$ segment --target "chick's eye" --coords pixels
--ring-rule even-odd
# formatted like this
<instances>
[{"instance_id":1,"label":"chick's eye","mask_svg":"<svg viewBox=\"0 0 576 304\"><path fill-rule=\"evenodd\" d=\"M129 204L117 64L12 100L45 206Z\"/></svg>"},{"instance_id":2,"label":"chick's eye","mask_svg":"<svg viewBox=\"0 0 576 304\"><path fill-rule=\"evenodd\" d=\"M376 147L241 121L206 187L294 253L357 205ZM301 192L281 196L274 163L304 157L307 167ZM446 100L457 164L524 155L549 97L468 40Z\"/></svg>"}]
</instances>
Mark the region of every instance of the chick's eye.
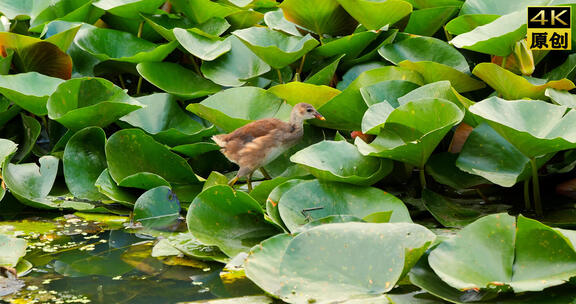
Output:
<instances>
[{"instance_id":1,"label":"chick's eye","mask_svg":"<svg viewBox=\"0 0 576 304\"><path fill-rule=\"evenodd\" d=\"M307 112L311 113L309 112L312 112L312 109L308 108L307 111Z\"/></svg>"}]
</instances>

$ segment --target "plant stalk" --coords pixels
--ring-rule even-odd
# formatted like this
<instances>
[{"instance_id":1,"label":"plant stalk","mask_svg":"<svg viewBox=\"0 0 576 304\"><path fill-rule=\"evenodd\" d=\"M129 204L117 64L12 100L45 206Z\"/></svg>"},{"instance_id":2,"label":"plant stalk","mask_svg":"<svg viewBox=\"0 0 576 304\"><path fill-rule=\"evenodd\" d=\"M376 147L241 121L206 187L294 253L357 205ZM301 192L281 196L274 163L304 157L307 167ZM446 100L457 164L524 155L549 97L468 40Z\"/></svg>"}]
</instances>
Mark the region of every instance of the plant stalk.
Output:
<instances>
[{"instance_id":1,"label":"plant stalk","mask_svg":"<svg viewBox=\"0 0 576 304\"><path fill-rule=\"evenodd\" d=\"M276 69L277 71L279 81L282 85L284 83L280 69Z\"/></svg>"},{"instance_id":2,"label":"plant stalk","mask_svg":"<svg viewBox=\"0 0 576 304\"><path fill-rule=\"evenodd\" d=\"M420 181L422 189L426 189L427 188L425 172L425 170L422 166L422 168L420 168L419 177L420 177Z\"/></svg>"},{"instance_id":3,"label":"plant stalk","mask_svg":"<svg viewBox=\"0 0 576 304\"><path fill-rule=\"evenodd\" d=\"M136 92L136 95L140 94L141 90L142 83L143 79L141 75L138 80Z\"/></svg>"},{"instance_id":4,"label":"plant stalk","mask_svg":"<svg viewBox=\"0 0 576 304\"><path fill-rule=\"evenodd\" d=\"M142 21L139 25L138 31L137 33L137 37L140 38L141 38L143 30L144 21Z\"/></svg>"},{"instance_id":5,"label":"plant stalk","mask_svg":"<svg viewBox=\"0 0 576 304\"><path fill-rule=\"evenodd\" d=\"M306 57L306 54L304 54L302 58L299 66L297 74L298 73L300 75L301 75L303 68Z\"/></svg>"},{"instance_id":6,"label":"plant stalk","mask_svg":"<svg viewBox=\"0 0 576 304\"><path fill-rule=\"evenodd\" d=\"M124 89L125 91L126 87L122 74L119 74L118 76L120 84L122 88L123 89Z\"/></svg>"},{"instance_id":7,"label":"plant stalk","mask_svg":"<svg viewBox=\"0 0 576 304\"><path fill-rule=\"evenodd\" d=\"M543 215L543 211L541 201L539 184L538 173L538 169L535 158L531 158L530 161L532 169L533 194L534 204L536 213L539 217Z\"/></svg>"}]
</instances>

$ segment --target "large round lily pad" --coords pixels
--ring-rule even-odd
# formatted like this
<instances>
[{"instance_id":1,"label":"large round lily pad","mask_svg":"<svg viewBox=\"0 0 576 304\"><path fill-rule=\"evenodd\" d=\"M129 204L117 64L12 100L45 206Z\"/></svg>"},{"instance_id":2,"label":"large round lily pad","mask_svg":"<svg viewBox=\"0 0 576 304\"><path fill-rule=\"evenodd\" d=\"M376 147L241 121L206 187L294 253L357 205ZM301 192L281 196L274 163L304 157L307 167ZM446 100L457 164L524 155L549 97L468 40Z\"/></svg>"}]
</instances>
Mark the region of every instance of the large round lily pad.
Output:
<instances>
[{"instance_id":1,"label":"large round lily pad","mask_svg":"<svg viewBox=\"0 0 576 304\"><path fill-rule=\"evenodd\" d=\"M377 224L363 223L338 223L318 226L305 231L294 237L287 235L280 235L270 239L253 248L246 262L246 274L266 291L289 303L304 303L317 302L321 303L338 302L356 298L365 298L376 297L392 289L405 272L405 269L410 269L432 242L436 236L422 226L408 223Z\"/></svg>"},{"instance_id":2,"label":"large round lily pad","mask_svg":"<svg viewBox=\"0 0 576 304\"><path fill-rule=\"evenodd\" d=\"M145 134L142 130L134 129L126 129L116 132L111 136L106 144L106 155L110 176L119 184L124 180L134 175L144 173L154 174L171 183L186 184L197 182L197 178L191 168L185 159L172 152L165 146L157 142L150 136Z\"/></svg>"},{"instance_id":3,"label":"large round lily pad","mask_svg":"<svg viewBox=\"0 0 576 304\"><path fill-rule=\"evenodd\" d=\"M238 30L232 33L236 36L259 57L272 67L278 69L282 68L297 60L318 45L320 43L309 35L302 37L292 36L266 28L258 27L254 27L246 29Z\"/></svg>"},{"instance_id":4,"label":"large round lily pad","mask_svg":"<svg viewBox=\"0 0 576 304\"><path fill-rule=\"evenodd\" d=\"M355 142L361 154L389 158L405 162L421 168L424 166L429 156L449 130L463 119L464 114L454 103L443 99L422 99L406 103L395 109L391 107L381 107L381 125L371 128L380 128L378 135L372 143L366 143L357 137ZM380 103L373 106L387 105L385 103Z\"/></svg>"},{"instance_id":5,"label":"large round lily pad","mask_svg":"<svg viewBox=\"0 0 576 304\"><path fill-rule=\"evenodd\" d=\"M68 142L64 151L63 162L65 180L69 190L76 197L93 200L102 200L107 197L100 193L95 185L95 183L102 172L107 166L105 152L106 135L102 129L95 127L90 127L82 130L73 135Z\"/></svg>"},{"instance_id":6,"label":"large round lily pad","mask_svg":"<svg viewBox=\"0 0 576 304\"><path fill-rule=\"evenodd\" d=\"M511 287L515 292L538 291L551 286L562 284L571 277L576 276L576 253L570 240L561 232L538 222L521 216L517 219L507 214L496 214L484 217L469 225L462 230L454 237L442 243L430 253L429 262L433 270L447 283L453 287L459 289L493 288L498 287L504 289Z\"/></svg>"},{"instance_id":7,"label":"large round lily pad","mask_svg":"<svg viewBox=\"0 0 576 304\"><path fill-rule=\"evenodd\" d=\"M275 226L265 222L262 207L246 193L234 190L226 185L215 185L205 190L196 197L189 207L187 217L188 228L191 234L204 244L218 246L227 256L232 257L241 252L247 252L250 248L264 239L279 232Z\"/></svg>"},{"instance_id":8,"label":"large round lily pad","mask_svg":"<svg viewBox=\"0 0 576 304\"><path fill-rule=\"evenodd\" d=\"M303 166L311 173L318 178L322 180L341 182L360 185L370 185L375 183L391 172L393 167L392 161L382 159L368 156L363 156L354 145L344 141L322 141L322 142L312 145L298 152L291 157L290 160Z\"/></svg>"},{"instance_id":9,"label":"large round lily pad","mask_svg":"<svg viewBox=\"0 0 576 304\"><path fill-rule=\"evenodd\" d=\"M60 85L47 101L48 114L50 118L57 121L68 128L76 130L91 126L105 127L125 115L135 110L139 109L143 106L135 100L119 87L115 86L112 82L102 78L78 78L67 81Z\"/></svg>"},{"instance_id":10,"label":"large round lily pad","mask_svg":"<svg viewBox=\"0 0 576 304\"><path fill-rule=\"evenodd\" d=\"M332 215L350 215L362 218L378 212L392 211L390 222L412 222L407 209L403 202L394 196L379 189L370 187L331 182L324 182L316 180L310 181L303 181L290 188L280 198L278 202L279 213L283 222L290 231L295 231L301 226L315 219L319 219Z\"/></svg>"},{"instance_id":11,"label":"large round lily pad","mask_svg":"<svg viewBox=\"0 0 576 304\"><path fill-rule=\"evenodd\" d=\"M385 45L378 50L379 54L387 60L395 64L397 64L405 60L409 60L413 62L424 61L430 61L444 64L464 73L469 73L470 71L466 58L452 46L442 40L431 37L415 37L405 39L395 43ZM429 52L432 48L435 52Z\"/></svg>"}]
</instances>

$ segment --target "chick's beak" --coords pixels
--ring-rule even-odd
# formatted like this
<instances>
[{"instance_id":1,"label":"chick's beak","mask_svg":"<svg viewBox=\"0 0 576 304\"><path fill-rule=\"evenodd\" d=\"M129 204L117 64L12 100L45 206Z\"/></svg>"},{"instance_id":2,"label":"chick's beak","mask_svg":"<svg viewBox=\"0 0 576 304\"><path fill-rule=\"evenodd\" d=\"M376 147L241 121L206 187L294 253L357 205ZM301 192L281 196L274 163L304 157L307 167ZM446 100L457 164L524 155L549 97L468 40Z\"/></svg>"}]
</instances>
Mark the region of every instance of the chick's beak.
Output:
<instances>
[{"instance_id":1,"label":"chick's beak","mask_svg":"<svg viewBox=\"0 0 576 304\"><path fill-rule=\"evenodd\" d=\"M316 119L322 120L326 120L320 113L316 112L314 115Z\"/></svg>"}]
</instances>

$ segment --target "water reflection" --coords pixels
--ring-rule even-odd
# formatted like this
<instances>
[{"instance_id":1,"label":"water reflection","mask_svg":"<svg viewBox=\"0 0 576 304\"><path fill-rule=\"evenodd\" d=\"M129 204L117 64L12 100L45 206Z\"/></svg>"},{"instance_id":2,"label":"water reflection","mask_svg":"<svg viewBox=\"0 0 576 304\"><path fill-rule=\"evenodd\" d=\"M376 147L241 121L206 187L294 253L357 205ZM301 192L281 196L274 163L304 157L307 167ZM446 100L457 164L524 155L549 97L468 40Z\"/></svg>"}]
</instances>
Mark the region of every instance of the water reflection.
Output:
<instances>
[{"instance_id":1,"label":"water reflection","mask_svg":"<svg viewBox=\"0 0 576 304\"><path fill-rule=\"evenodd\" d=\"M153 237L126 232L125 230L101 231L91 235L79 229L68 229L66 234L61 231L49 241L30 241L32 250L24 257L35 265L28 275L21 278L27 286L18 293L1 298L8 303L20 303L24 300L30 303L172 303L226 297L242 296L263 293L255 285L245 278L236 281L223 283L219 275L223 265L215 262L196 261L188 258L174 257L159 259L151 256L152 247L157 240Z\"/></svg>"}]
</instances>

